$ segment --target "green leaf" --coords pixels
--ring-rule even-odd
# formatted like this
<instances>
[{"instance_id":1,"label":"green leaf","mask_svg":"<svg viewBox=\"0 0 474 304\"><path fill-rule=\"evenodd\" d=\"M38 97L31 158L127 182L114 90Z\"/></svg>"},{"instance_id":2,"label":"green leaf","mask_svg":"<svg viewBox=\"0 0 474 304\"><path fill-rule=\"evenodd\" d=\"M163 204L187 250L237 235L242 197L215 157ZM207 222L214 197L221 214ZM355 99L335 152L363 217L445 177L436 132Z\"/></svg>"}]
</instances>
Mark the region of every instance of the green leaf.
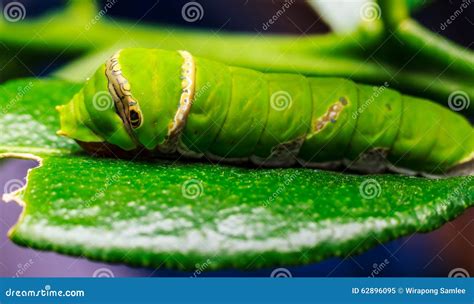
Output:
<instances>
[{"instance_id":1,"label":"green leaf","mask_svg":"<svg viewBox=\"0 0 474 304\"><path fill-rule=\"evenodd\" d=\"M11 152L20 153L33 153L41 155L62 154L68 154L81 150L73 141L64 137L58 137L56 133L59 121L54 107L71 98L80 89L80 85L62 81L48 80L50 81L39 81L32 79L12 81L0 86L0 128L2 131L0 135L0 153L7 153Z\"/></svg>"},{"instance_id":2,"label":"green leaf","mask_svg":"<svg viewBox=\"0 0 474 304\"><path fill-rule=\"evenodd\" d=\"M4 197L24 203L25 209L19 221L11 231L11 239L18 244L111 262L118 262L141 266L166 267L193 269L198 264L207 263L211 270L225 267L254 268L267 266L304 264L330 257L357 253L377 244L418 231L428 231L436 228L474 204L474 181L471 176L437 180L391 175L359 176L301 168L279 169L263 169L235 167L192 162L186 163L157 160L147 161L96 158L82 154L73 141L53 135L58 126L58 118L53 106L66 102L77 90L79 86L64 81L46 80L21 80L8 83L0 87L0 106L2 110L0 118L0 157L37 155L43 160L40 167L29 172L27 188ZM18 88L25 88L31 82L30 88L17 100Z\"/></svg>"}]
</instances>

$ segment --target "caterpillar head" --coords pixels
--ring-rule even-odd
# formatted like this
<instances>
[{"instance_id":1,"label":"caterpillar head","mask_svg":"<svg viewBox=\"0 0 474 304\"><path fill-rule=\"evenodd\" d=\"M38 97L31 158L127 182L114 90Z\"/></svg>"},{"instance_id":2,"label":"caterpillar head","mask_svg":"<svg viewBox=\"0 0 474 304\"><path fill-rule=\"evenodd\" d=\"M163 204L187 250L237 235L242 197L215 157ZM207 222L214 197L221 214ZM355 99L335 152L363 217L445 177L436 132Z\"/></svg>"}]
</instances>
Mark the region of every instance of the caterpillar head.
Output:
<instances>
[{"instance_id":1,"label":"caterpillar head","mask_svg":"<svg viewBox=\"0 0 474 304\"><path fill-rule=\"evenodd\" d=\"M60 114L61 129L58 134L73 138L87 150L91 152L97 152L111 145L125 151L135 150L142 147L148 150L152 150L166 143L170 135L170 130L177 127L173 120L182 100L182 72L184 57L181 53L154 49L124 49L117 52L102 65L68 104L57 107Z\"/></svg>"}]
</instances>

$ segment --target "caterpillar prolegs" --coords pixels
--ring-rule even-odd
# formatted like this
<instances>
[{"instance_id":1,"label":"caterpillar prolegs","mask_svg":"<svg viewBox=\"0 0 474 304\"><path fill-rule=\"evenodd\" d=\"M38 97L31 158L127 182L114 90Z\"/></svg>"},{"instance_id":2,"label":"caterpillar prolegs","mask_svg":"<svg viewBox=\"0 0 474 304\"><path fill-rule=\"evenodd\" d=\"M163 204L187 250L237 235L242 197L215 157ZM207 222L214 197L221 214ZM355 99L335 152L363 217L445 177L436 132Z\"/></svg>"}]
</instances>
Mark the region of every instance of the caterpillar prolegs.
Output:
<instances>
[{"instance_id":1,"label":"caterpillar prolegs","mask_svg":"<svg viewBox=\"0 0 474 304\"><path fill-rule=\"evenodd\" d=\"M122 49L106 61L67 105L59 106L61 129L58 133L73 138L90 153L137 155L203 157L232 162L248 161L265 166L290 166L298 163L304 166L325 167L343 163L347 166L370 172L387 167L393 169L406 169L410 172L443 173L461 168L471 170L474 153L474 134L472 125L460 115L427 100L403 95L385 86L378 87L356 84L350 80L333 78L312 78L290 74L271 74L235 67L193 56L184 50L175 52L156 49Z\"/></svg>"}]
</instances>

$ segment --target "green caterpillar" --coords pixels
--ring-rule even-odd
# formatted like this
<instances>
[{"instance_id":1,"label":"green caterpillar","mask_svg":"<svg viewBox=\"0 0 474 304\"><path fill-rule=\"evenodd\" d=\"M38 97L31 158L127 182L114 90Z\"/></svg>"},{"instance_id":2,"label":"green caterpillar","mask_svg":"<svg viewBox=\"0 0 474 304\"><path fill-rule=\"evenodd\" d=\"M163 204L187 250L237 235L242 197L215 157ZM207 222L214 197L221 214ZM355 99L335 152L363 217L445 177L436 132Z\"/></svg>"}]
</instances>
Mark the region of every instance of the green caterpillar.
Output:
<instances>
[{"instance_id":1,"label":"green caterpillar","mask_svg":"<svg viewBox=\"0 0 474 304\"><path fill-rule=\"evenodd\" d=\"M111 57L86 83L68 104L59 106L61 129L58 133L74 139L86 150L92 153L124 155L182 156L196 158L204 157L232 162L249 162L266 166L290 166L296 164L327 168L342 165L368 172L375 172L386 168L409 173L445 174L451 172L471 173L474 154L474 131L469 122L461 116L430 101L404 95L383 86L376 89L344 79L312 78L290 74L270 74L242 68L228 66L217 62L195 57L185 51L167 51L156 49L123 49Z\"/></svg>"}]
</instances>

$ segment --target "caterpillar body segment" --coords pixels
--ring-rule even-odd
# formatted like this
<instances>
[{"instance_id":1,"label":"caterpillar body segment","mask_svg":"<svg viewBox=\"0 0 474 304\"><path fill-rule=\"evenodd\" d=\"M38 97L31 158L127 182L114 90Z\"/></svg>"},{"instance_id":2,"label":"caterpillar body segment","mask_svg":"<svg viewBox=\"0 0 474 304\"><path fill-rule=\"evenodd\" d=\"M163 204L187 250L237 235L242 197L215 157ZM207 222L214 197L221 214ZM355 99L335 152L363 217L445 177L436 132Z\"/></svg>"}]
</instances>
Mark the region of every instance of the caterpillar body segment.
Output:
<instances>
[{"instance_id":1,"label":"caterpillar body segment","mask_svg":"<svg viewBox=\"0 0 474 304\"><path fill-rule=\"evenodd\" d=\"M247 69L239 68L229 67L230 77L231 75L230 86L231 86L230 97L232 101L229 106L224 122L214 142L209 149L209 153L217 158L224 158L236 161L247 161L250 155L254 153L256 147L267 124L268 114L270 106L269 99L269 91L261 88L266 88L268 84L266 77L262 73ZM250 90L254 94L248 94Z\"/></svg>"},{"instance_id":2,"label":"caterpillar body segment","mask_svg":"<svg viewBox=\"0 0 474 304\"><path fill-rule=\"evenodd\" d=\"M227 117L232 97L232 78L229 67L220 63L201 58L195 58L195 79L195 96L192 102L192 109L189 115L181 137L180 148L180 152L186 155L196 156L200 157L207 153L216 140ZM169 106L173 110L173 104Z\"/></svg>"},{"instance_id":3,"label":"caterpillar body segment","mask_svg":"<svg viewBox=\"0 0 474 304\"><path fill-rule=\"evenodd\" d=\"M358 91L356 86L352 81L343 79L319 78L309 78L309 82L311 86L313 104L314 104L311 121L311 127L299 152L298 158L306 164L329 164L343 160L346 156L358 120L358 116L353 118L350 116L358 110ZM335 146L335 142L340 143Z\"/></svg>"},{"instance_id":4,"label":"caterpillar body segment","mask_svg":"<svg viewBox=\"0 0 474 304\"><path fill-rule=\"evenodd\" d=\"M310 128L311 122L311 116L313 107L311 91L307 78L300 75L282 74L264 74L268 84L265 89L269 92L269 106L266 124L258 142L250 159L257 164L276 166L288 166L294 164L300 148Z\"/></svg>"},{"instance_id":5,"label":"caterpillar body segment","mask_svg":"<svg viewBox=\"0 0 474 304\"><path fill-rule=\"evenodd\" d=\"M367 107L359 112L359 114L354 132L348 149L345 156L349 159L355 159L362 153L378 148L381 153L388 152L397 138L403 109L401 95L397 92L390 90L384 90L374 99L375 92L373 87L364 85L357 85L358 99L361 105L367 104Z\"/></svg>"},{"instance_id":6,"label":"caterpillar body segment","mask_svg":"<svg viewBox=\"0 0 474 304\"><path fill-rule=\"evenodd\" d=\"M474 153L474 132L469 122L460 115L429 101L403 95L384 86L374 87L357 84L349 80L334 78L311 78L290 74L269 74L247 69L227 66L221 63L195 57L184 51L173 52L154 49L123 49L110 58L87 82L82 90L66 105L59 107L61 119L61 134L73 138L90 152L118 151L122 154L134 155L140 153L157 156L204 157L232 162L250 162L266 166L290 166L296 163L306 166L329 167L343 163L347 166L367 172L378 171L387 167L394 170L443 174L461 166L470 170ZM100 93L109 98L109 106L103 106L97 101Z\"/></svg>"}]
</instances>

